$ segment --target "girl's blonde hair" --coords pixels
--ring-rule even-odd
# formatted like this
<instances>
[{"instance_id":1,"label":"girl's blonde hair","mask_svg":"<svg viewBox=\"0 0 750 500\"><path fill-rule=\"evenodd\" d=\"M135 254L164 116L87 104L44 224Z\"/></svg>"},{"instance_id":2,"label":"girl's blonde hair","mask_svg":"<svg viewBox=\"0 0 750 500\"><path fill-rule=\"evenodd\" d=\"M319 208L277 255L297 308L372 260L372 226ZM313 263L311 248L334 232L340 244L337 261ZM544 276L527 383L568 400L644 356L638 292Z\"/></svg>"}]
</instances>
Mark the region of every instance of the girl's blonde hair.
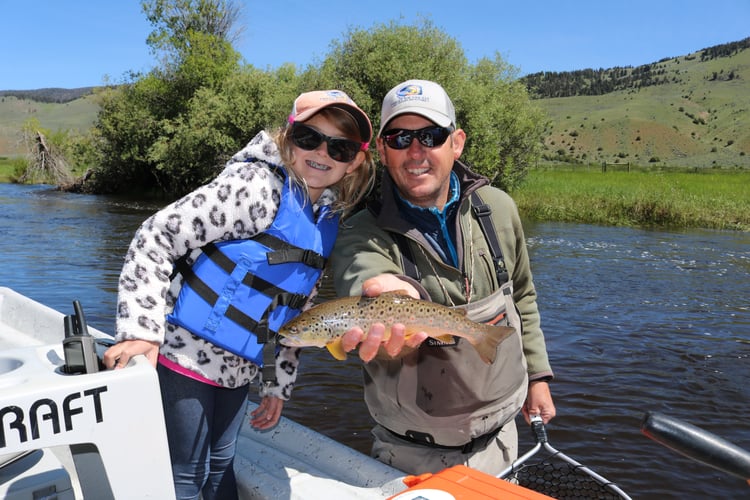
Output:
<instances>
[{"instance_id":1,"label":"girl's blonde hair","mask_svg":"<svg viewBox=\"0 0 750 500\"><path fill-rule=\"evenodd\" d=\"M334 185L329 187L338 193L336 201L332 204L331 209L340 212L344 216L362 201L372 188L375 182L376 165L372 154L369 149L361 152L366 156L361 164L352 172L347 174ZM366 142L369 138L360 137L359 126L351 114L339 108L327 107L316 113L332 123L335 127L344 132L344 137L359 142ZM293 145L291 138L292 124L288 124L277 131L274 136L283 164L289 166L294 162ZM304 180L297 178L291 168L287 168L287 172L290 182L296 182L307 189Z\"/></svg>"}]
</instances>

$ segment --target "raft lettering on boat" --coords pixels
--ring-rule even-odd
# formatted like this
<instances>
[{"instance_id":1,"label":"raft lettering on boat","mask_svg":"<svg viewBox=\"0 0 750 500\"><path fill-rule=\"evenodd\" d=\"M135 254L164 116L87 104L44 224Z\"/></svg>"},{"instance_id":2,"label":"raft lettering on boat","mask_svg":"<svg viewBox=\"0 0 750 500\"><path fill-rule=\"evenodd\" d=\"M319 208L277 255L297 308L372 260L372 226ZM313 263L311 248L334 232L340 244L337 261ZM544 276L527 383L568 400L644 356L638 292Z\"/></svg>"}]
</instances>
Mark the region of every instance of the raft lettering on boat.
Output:
<instances>
[{"instance_id":1,"label":"raft lettering on boat","mask_svg":"<svg viewBox=\"0 0 750 500\"><path fill-rule=\"evenodd\" d=\"M24 443L30 440L37 440L49 433L56 434L73 431L76 425L80 426L90 422L90 418L85 418L92 416L97 424L102 423L104 419L102 408L101 394L108 390L106 385L77 392L73 392L64 397L61 401L56 401L50 398L41 398L35 401L27 408L14 405L10 405L0 408L0 449L7 447L7 438L14 434L18 437L18 442Z\"/></svg>"}]
</instances>

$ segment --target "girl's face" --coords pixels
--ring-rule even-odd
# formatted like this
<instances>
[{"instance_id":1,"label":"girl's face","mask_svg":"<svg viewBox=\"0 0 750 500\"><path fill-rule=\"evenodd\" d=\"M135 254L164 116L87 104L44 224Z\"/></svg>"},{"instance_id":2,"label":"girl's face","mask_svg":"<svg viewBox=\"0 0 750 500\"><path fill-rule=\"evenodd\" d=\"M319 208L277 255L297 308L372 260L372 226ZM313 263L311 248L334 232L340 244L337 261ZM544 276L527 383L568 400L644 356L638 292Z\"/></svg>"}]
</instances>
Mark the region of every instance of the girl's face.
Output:
<instances>
[{"instance_id":1,"label":"girl's face","mask_svg":"<svg viewBox=\"0 0 750 500\"><path fill-rule=\"evenodd\" d=\"M312 202L316 202L324 190L337 182L360 166L365 159L364 152L358 151L353 160L347 162L334 160L328 154L328 143L324 140L314 150L306 150L292 143L294 161L291 166L297 177L305 179ZM341 130L320 114L316 114L302 124L327 136L335 138L348 139Z\"/></svg>"}]
</instances>

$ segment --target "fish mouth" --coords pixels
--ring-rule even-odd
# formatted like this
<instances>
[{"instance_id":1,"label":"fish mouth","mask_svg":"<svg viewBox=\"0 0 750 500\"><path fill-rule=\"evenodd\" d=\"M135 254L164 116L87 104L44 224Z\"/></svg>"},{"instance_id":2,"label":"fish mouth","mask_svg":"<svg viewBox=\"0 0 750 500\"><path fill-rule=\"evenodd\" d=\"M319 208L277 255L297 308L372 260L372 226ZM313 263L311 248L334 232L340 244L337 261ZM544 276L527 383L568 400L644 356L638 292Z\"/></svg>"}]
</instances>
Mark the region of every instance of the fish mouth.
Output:
<instances>
[{"instance_id":1,"label":"fish mouth","mask_svg":"<svg viewBox=\"0 0 750 500\"><path fill-rule=\"evenodd\" d=\"M299 346L301 342L297 339L289 337L281 336L278 341L278 343L285 346L292 347Z\"/></svg>"}]
</instances>

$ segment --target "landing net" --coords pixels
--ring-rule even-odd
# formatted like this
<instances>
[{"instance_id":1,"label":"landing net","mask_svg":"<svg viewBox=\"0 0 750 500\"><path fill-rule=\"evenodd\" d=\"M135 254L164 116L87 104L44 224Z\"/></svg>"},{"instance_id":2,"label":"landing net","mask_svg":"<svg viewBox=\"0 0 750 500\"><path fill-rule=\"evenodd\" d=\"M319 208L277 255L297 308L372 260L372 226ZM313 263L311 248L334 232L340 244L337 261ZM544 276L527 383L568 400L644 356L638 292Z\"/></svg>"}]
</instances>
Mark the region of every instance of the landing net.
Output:
<instances>
[{"instance_id":1,"label":"landing net","mask_svg":"<svg viewBox=\"0 0 750 500\"><path fill-rule=\"evenodd\" d=\"M616 500L621 499L631 500L629 496L615 484L554 448L548 443L546 431L541 418L536 416L531 419L531 427L537 444L528 452L519 458L507 469L501 473L498 477L559 500L588 499ZM542 449L546 452L536 456Z\"/></svg>"}]
</instances>

